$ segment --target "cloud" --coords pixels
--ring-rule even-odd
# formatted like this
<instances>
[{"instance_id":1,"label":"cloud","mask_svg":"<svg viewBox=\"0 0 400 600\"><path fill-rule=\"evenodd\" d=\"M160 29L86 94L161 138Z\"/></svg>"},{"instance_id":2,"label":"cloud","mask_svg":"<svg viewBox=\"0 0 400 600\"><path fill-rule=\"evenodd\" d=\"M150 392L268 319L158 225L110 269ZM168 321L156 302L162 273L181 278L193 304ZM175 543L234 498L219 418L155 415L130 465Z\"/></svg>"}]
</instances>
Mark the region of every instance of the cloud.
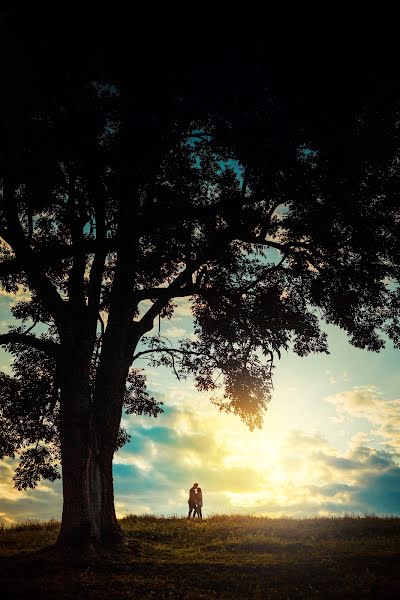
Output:
<instances>
[{"instance_id":1,"label":"cloud","mask_svg":"<svg viewBox=\"0 0 400 600\"><path fill-rule=\"evenodd\" d=\"M336 385L339 381L348 382L350 378L348 373L347 370L342 370L339 374L335 374L329 369L325 369L325 373L328 377L328 383L331 385Z\"/></svg>"},{"instance_id":2,"label":"cloud","mask_svg":"<svg viewBox=\"0 0 400 600\"><path fill-rule=\"evenodd\" d=\"M192 317L192 313L191 306L189 299L185 298L179 298L174 301L176 305L175 311L174 312L174 316L179 317L177 318L184 317Z\"/></svg>"},{"instance_id":3,"label":"cloud","mask_svg":"<svg viewBox=\"0 0 400 600\"><path fill-rule=\"evenodd\" d=\"M23 286L18 283L16 292L8 292L4 289L0 287L0 297L2 296L6 298L10 298L10 306L14 306L17 302L22 301L28 301L31 299L31 295L30 291Z\"/></svg>"},{"instance_id":4,"label":"cloud","mask_svg":"<svg viewBox=\"0 0 400 600\"><path fill-rule=\"evenodd\" d=\"M28 490L24 492L20 492L14 488L12 479L18 462L8 458L2 460L0 464L0 522L7 524L19 521L25 521L29 519L40 519L47 520L51 518L61 519L62 505L62 485L60 480L53 483L43 482L34 490Z\"/></svg>"},{"instance_id":5,"label":"cloud","mask_svg":"<svg viewBox=\"0 0 400 600\"><path fill-rule=\"evenodd\" d=\"M374 386L366 386L364 387L356 387L351 390L341 392L337 394L327 397L325 401L335 406L336 412L336 417L337 422L343 422L347 420L352 420L361 419L365 420L374 426L372 434L381 438L384 445L395 452L400 452L400 399L389 400L384 398L378 389Z\"/></svg>"},{"instance_id":6,"label":"cloud","mask_svg":"<svg viewBox=\"0 0 400 600\"><path fill-rule=\"evenodd\" d=\"M165 330L163 334L167 337L181 337L189 335L188 331L185 328L176 326L177 325L169 325Z\"/></svg>"},{"instance_id":7,"label":"cloud","mask_svg":"<svg viewBox=\"0 0 400 600\"><path fill-rule=\"evenodd\" d=\"M325 373L328 377L328 383L331 385L333 385L337 383L337 381L335 377L332 373L329 369L325 371Z\"/></svg>"},{"instance_id":8,"label":"cloud","mask_svg":"<svg viewBox=\"0 0 400 600\"><path fill-rule=\"evenodd\" d=\"M203 407L198 411L197 406L186 403L168 408L157 425L152 422L131 423L133 438L132 446L124 448L121 453L139 452L152 467L146 471L135 468L130 475L120 475L127 481L135 477L134 489L140 489L140 502L158 514L165 511L180 515L185 510L188 488L195 480L200 482L204 491L205 511L216 512L249 512L274 516L289 514L296 516L350 512L393 512L394 503L400 492L400 470L393 454L367 446L370 437L361 431L353 436L345 449L340 450L318 431L292 430L273 448L268 445L265 432L249 433L227 415L212 414ZM355 406L369 405L368 401L356 399ZM371 481L374 486L374 497L367 495ZM116 482L120 476L116 468Z\"/></svg>"}]
</instances>

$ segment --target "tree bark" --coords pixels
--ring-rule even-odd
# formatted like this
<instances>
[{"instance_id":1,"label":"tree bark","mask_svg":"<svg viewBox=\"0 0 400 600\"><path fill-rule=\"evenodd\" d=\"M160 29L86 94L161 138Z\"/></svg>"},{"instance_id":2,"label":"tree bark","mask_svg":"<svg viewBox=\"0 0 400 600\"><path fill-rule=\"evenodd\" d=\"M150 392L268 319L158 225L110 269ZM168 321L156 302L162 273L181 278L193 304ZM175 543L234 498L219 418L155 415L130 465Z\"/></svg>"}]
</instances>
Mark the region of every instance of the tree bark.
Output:
<instances>
[{"instance_id":1,"label":"tree bark","mask_svg":"<svg viewBox=\"0 0 400 600\"><path fill-rule=\"evenodd\" d=\"M89 391L89 360L82 358L71 361L64 370L61 393L60 428L63 490L63 509L61 530L57 542L58 546L80 548L85 551L90 548L96 550L100 547L123 543L124 537L115 514L112 466L115 445L104 444L104 429L102 441L98 431L96 431Z\"/></svg>"}]
</instances>

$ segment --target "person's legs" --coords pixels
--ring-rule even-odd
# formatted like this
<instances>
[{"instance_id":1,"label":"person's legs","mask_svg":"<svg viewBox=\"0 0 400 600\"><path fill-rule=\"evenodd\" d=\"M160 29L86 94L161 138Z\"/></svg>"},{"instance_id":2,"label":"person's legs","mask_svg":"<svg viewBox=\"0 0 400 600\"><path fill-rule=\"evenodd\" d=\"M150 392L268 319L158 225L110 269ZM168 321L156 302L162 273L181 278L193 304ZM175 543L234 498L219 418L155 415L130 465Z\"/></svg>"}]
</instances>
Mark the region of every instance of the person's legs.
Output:
<instances>
[{"instance_id":1,"label":"person's legs","mask_svg":"<svg viewBox=\"0 0 400 600\"><path fill-rule=\"evenodd\" d=\"M202 518L202 508L200 507L197 508L198 516L201 520Z\"/></svg>"},{"instance_id":2,"label":"person's legs","mask_svg":"<svg viewBox=\"0 0 400 600\"><path fill-rule=\"evenodd\" d=\"M188 520L190 518L193 510L193 518L194 518L196 513L196 509L195 505L191 504L189 504Z\"/></svg>"}]
</instances>

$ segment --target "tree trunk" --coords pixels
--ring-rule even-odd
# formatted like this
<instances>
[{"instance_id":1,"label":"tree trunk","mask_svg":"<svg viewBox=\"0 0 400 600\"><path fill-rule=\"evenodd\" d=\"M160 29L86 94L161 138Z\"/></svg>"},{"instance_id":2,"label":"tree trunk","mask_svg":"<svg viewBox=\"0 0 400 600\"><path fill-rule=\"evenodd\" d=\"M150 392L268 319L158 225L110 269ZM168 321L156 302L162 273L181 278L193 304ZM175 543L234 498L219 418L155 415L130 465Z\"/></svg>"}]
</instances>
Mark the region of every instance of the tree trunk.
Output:
<instances>
[{"instance_id":1,"label":"tree trunk","mask_svg":"<svg viewBox=\"0 0 400 600\"><path fill-rule=\"evenodd\" d=\"M115 545L123 542L124 537L115 515L112 467L113 456L115 447L103 446L95 429L89 392L89 370L87 360L76 361L65 370L65 376L61 392L61 406L60 425L63 492L63 509L61 529L57 543L61 546L67 546L97 549L101 546Z\"/></svg>"},{"instance_id":2,"label":"tree trunk","mask_svg":"<svg viewBox=\"0 0 400 600\"><path fill-rule=\"evenodd\" d=\"M90 441L79 439L75 436L71 436L71 440L65 444L62 452L63 500L63 509L61 529L57 544L67 546L97 547L117 544L123 542L123 535L115 514L112 468L112 456L99 453Z\"/></svg>"},{"instance_id":3,"label":"tree trunk","mask_svg":"<svg viewBox=\"0 0 400 600\"><path fill-rule=\"evenodd\" d=\"M132 335L132 320L136 305L129 294L131 283L131 252L127 256L119 257L112 292L112 308L109 313L107 329L103 337L100 360L97 370L94 397L90 394L89 378L91 357L83 335L80 340L83 353L77 352L73 342L69 351L65 353L60 422L63 493L64 498L62 523L58 544L65 546L86 546L97 547L123 543L124 536L115 515L112 464L121 420L126 381L133 352L140 337Z\"/></svg>"}]
</instances>

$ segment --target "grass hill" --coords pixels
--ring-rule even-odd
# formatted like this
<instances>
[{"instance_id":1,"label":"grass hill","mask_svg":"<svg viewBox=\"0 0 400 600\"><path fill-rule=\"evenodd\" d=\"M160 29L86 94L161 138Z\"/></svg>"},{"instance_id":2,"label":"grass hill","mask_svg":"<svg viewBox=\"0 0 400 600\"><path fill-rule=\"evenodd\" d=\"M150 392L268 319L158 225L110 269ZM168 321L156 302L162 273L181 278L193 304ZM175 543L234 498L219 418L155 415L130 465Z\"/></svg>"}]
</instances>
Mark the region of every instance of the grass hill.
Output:
<instances>
[{"instance_id":1,"label":"grass hill","mask_svg":"<svg viewBox=\"0 0 400 600\"><path fill-rule=\"evenodd\" d=\"M0 594L1 598L86 599L106 598L110 600L137 598L201 600L220 599L284 599L377 598L398 600L400 596L400 518L365 517L317 518L300 520L288 518L272 519L259 517L219 515L202 521L148 516L129 516L120 521L129 541L127 550L82 562L73 559L63 560L49 547L55 542L59 526L57 522L23 524L0 530Z\"/></svg>"}]
</instances>

